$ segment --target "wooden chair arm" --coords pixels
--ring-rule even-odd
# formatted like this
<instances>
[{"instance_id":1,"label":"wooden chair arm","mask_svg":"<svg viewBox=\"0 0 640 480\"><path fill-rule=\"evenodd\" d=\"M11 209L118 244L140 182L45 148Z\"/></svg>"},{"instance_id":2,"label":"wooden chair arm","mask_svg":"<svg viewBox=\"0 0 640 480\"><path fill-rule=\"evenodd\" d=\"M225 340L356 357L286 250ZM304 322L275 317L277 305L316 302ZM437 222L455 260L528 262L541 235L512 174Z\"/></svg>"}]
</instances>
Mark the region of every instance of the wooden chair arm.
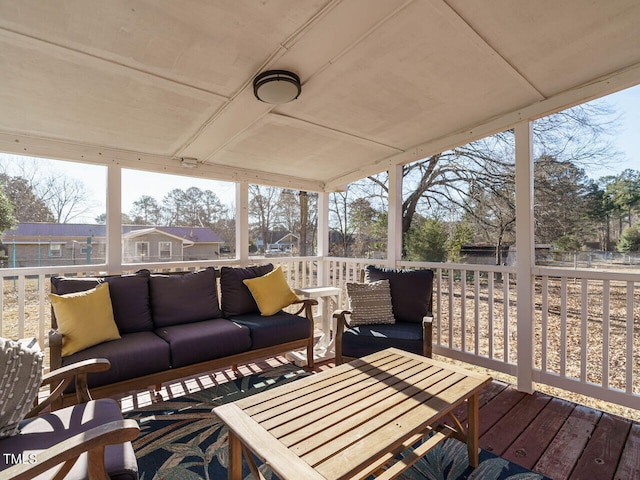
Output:
<instances>
[{"instance_id":1,"label":"wooden chair arm","mask_svg":"<svg viewBox=\"0 0 640 480\"><path fill-rule=\"evenodd\" d=\"M50 385L50 393L48 397L37 405L27 414L25 418L29 418L37 415L46 408L50 406L54 410L60 406L59 402L56 402L70 383L75 379L76 395L78 403L86 402L92 399L87 384L87 374L106 371L110 368L110 361L101 357L96 359L90 359L75 363L52 371L44 375L41 385Z\"/></svg>"},{"instance_id":2,"label":"wooden chair arm","mask_svg":"<svg viewBox=\"0 0 640 480\"><path fill-rule=\"evenodd\" d=\"M348 327L348 321L347 316L351 315L351 311L347 310L335 310L332 315L337 321L335 336L335 345L336 361L336 365L343 364L344 360L342 353L343 333L346 327Z\"/></svg>"},{"instance_id":3,"label":"wooden chair arm","mask_svg":"<svg viewBox=\"0 0 640 480\"><path fill-rule=\"evenodd\" d=\"M3 476L17 480L24 480L31 479L62 463L59 472L64 472L61 477L65 476L73 466L80 455L85 452L89 453L88 466L90 479L109 480L104 463L104 446L121 444L135 439L139 433L139 426L135 420L118 420L96 427L67 439L45 450L38 453L33 463L20 463L2 471Z\"/></svg>"},{"instance_id":4,"label":"wooden chair arm","mask_svg":"<svg viewBox=\"0 0 640 480\"><path fill-rule=\"evenodd\" d=\"M433 316L424 316L422 321L423 331L423 338L422 353L424 357L432 358L432 345L433 323Z\"/></svg>"},{"instance_id":5,"label":"wooden chair arm","mask_svg":"<svg viewBox=\"0 0 640 480\"><path fill-rule=\"evenodd\" d=\"M50 352L50 368L53 370L57 369L61 367L62 359L62 351L63 335L57 330L53 329L48 332L48 337Z\"/></svg>"}]
</instances>

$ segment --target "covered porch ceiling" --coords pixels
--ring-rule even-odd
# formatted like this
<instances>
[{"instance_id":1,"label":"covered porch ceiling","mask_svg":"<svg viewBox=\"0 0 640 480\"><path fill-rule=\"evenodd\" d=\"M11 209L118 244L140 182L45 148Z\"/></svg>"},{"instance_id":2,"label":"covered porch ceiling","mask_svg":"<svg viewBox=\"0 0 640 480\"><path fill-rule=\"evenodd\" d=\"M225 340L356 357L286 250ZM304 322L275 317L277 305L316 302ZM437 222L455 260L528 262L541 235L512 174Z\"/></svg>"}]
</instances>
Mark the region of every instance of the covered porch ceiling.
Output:
<instances>
[{"instance_id":1,"label":"covered porch ceiling","mask_svg":"<svg viewBox=\"0 0 640 480\"><path fill-rule=\"evenodd\" d=\"M640 3L636 0L521 0L214 0L0 0L0 151L231 180L255 182L306 190L329 191L355 180L504 129L521 120L530 119L640 83ZM252 81L255 75L269 69L288 69L300 75L303 90L298 100L278 106L262 103L253 96ZM199 167L190 170L180 167L179 157L196 157Z\"/></svg>"}]
</instances>

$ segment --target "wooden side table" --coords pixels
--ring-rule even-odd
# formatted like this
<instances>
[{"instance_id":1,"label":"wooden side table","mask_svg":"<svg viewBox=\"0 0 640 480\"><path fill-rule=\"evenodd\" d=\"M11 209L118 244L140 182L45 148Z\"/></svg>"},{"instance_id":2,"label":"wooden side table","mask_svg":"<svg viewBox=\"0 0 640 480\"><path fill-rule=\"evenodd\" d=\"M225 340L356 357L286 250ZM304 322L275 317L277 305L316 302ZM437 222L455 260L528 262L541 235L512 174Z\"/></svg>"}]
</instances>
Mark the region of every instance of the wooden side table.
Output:
<instances>
[{"instance_id":1,"label":"wooden side table","mask_svg":"<svg viewBox=\"0 0 640 480\"><path fill-rule=\"evenodd\" d=\"M320 311L322 335L319 340L314 349L314 361L322 361L331 359L335 357L335 335L332 335L331 314L333 310L330 306L330 302L335 309L339 304L339 297L341 292L339 288L327 286L298 288L294 289L295 293L304 298L313 298L319 300L320 305L319 310ZM299 352L290 352L287 356L299 366L305 366L307 363L305 352Z\"/></svg>"}]
</instances>

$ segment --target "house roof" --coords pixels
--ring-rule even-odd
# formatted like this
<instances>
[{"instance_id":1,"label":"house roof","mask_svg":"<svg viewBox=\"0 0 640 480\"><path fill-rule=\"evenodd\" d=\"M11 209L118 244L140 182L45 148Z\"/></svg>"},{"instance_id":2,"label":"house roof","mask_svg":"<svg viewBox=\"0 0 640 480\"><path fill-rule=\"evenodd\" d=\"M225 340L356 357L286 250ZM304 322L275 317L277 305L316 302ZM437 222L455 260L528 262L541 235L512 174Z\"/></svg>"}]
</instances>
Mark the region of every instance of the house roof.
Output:
<instances>
[{"instance_id":1,"label":"house roof","mask_svg":"<svg viewBox=\"0 0 640 480\"><path fill-rule=\"evenodd\" d=\"M160 234L164 236L183 241L183 245L192 246L194 242L178 236L171 234L156 227L152 227L150 228L136 229L130 230L123 234L123 238L135 238L147 235L154 234Z\"/></svg>"},{"instance_id":2,"label":"house roof","mask_svg":"<svg viewBox=\"0 0 640 480\"><path fill-rule=\"evenodd\" d=\"M359 178L451 148L533 118L640 83L640 3L636 0L519 0L313 0L256 2L251 0L218 2L173 0L117 2L60 0L55 2L26 0L0 3L0 112L0 151L237 181L242 180L306 190L331 190ZM253 95L252 80L258 73L271 69L288 69L300 75L303 90L297 101L277 106L260 102ZM190 169L180 167L180 157L196 157L199 167Z\"/></svg>"},{"instance_id":3,"label":"house roof","mask_svg":"<svg viewBox=\"0 0 640 480\"><path fill-rule=\"evenodd\" d=\"M106 233L106 226L102 224L74 224L52 223L37 223L19 223L16 229L7 231L2 236L5 242L9 241L13 238L18 237L105 237ZM195 243L223 243L223 240L209 228L201 227L184 227L146 226L123 225L123 234L140 230L155 230Z\"/></svg>"}]
</instances>

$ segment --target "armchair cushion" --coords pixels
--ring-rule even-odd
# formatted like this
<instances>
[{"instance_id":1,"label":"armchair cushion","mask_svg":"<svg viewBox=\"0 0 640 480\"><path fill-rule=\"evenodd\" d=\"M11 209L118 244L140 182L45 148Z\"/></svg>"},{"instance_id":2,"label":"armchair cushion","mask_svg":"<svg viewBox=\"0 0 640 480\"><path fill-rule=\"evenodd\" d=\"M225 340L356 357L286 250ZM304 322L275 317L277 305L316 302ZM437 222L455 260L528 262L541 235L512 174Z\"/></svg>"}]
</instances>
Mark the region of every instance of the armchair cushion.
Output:
<instances>
[{"instance_id":1,"label":"armchair cushion","mask_svg":"<svg viewBox=\"0 0 640 480\"><path fill-rule=\"evenodd\" d=\"M221 267L220 283L221 297L221 305L224 316L228 318L234 316L251 313L258 313L259 309L249 289L242 280L254 278L267 274L273 270L273 264L267 264L265 265L248 267L244 268L236 267Z\"/></svg>"},{"instance_id":2,"label":"armchair cushion","mask_svg":"<svg viewBox=\"0 0 640 480\"><path fill-rule=\"evenodd\" d=\"M369 283L347 283L347 291L349 298L351 314L351 318L349 322L349 326L380 324L395 324L395 319L393 313L389 281L387 279Z\"/></svg>"},{"instance_id":3,"label":"armchair cushion","mask_svg":"<svg viewBox=\"0 0 640 480\"><path fill-rule=\"evenodd\" d=\"M19 424L30 410L38 394L42 378L42 371L43 355L35 338L27 341L15 341L0 337L0 364L3 370L3 374L0 378L0 438L16 435Z\"/></svg>"},{"instance_id":4,"label":"armchair cushion","mask_svg":"<svg viewBox=\"0 0 640 480\"><path fill-rule=\"evenodd\" d=\"M342 355L349 357L361 357L384 349L392 346L400 349L422 355L423 341L423 328L421 324L410 322L401 322L399 321L392 325L367 325L355 326L344 331L342 343Z\"/></svg>"},{"instance_id":5,"label":"armchair cushion","mask_svg":"<svg viewBox=\"0 0 640 480\"><path fill-rule=\"evenodd\" d=\"M409 270L381 269L370 265L365 268L367 282L373 282L385 279L389 279L394 316L396 321L417 323L421 324L424 316L431 315L432 307L433 270Z\"/></svg>"},{"instance_id":6,"label":"armchair cushion","mask_svg":"<svg viewBox=\"0 0 640 480\"><path fill-rule=\"evenodd\" d=\"M73 436L122 418L119 406L113 399L102 399L69 407L22 421L19 428L19 433L9 439L0 439L0 451L4 453L0 458L0 472L11 466L7 460L21 455L26 456L26 461L37 462L40 453ZM130 442L123 445L110 445L105 448L105 462L106 470L112 478L116 478L120 480L137 479L137 462ZM82 454L65 479L85 479L87 474L87 454Z\"/></svg>"},{"instance_id":7,"label":"armchair cushion","mask_svg":"<svg viewBox=\"0 0 640 480\"><path fill-rule=\"evenodd\" d=\"M157 328L179 324L202 321L222 317L218 302L214 268L210 267L200 271L179 275L152 275L150 281L151 303L153 314L153 320Z\"/></svg>"},{"instance_id":8,"label":"armchair cushion","mask_svg":"<svg viewBox=\"0 0 640 480\"><path fill-rule=\"evenodd\" d=\"M120 335L114 318L108 283L103 283L92 289L65 295L48 294L55 313L59 329L63 337L62 356L67 356L90 347L106 341L119 339Z\"/></svg>"},{"instance_id":9,"label":"armchair cushion","mask_svg":"<svg viewBox=\"0 0 640 480\"><path fill-rule=\"evenodd\" d=\"M288 284L284 276L283 269L279 266L263 276L249 279L243 279L243 283L248 287L259 309L262 316L271 316L298 300L298 297Z\"/></svg>"}]
</instances>

